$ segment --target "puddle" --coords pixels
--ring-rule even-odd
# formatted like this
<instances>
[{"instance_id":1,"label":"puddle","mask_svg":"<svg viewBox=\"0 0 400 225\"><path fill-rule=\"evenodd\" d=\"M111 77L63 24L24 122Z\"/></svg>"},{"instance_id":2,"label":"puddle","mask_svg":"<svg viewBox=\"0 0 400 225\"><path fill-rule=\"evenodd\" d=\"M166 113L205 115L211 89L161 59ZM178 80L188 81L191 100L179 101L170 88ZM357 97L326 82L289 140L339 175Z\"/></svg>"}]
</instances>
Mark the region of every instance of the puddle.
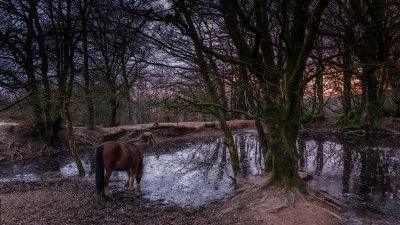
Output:
<instances>
[{"instance_id":1,"label":"puddle","mask_svg":"<svg viewBox=\"0 0 400 225\"><path fill-rule=\"evenodd\" d=\"M300 167L314 174L314 179L310 181L309 185L325 191L339 199L345 205L343 215L349 224L364 224L370 221L378 221L382 224L397 224L400 220L400 148L394 144L388 144L372 143L368 141L347 141L331 140L327 137L317 138L300 138L298 142L300 161ZM163 154L158 155L154 153L145 154L144 162L145 166L142 181L142 189L143 197L156 201L192 207L201 206L217 199L221 199L231 195L234 189L231 177L232 173L229 163L229 155L220 138L212 138L194 142L182 143L169 149L162 149ZM52 175L66 177L75 175L77 171L76 167L69 156L57 155L52 160L44 159L39 159L35 161L26 161L7 166L0 167L0 182L40 180L42 176ZM261 174L264 168L255 130L246 130L235 135L235 140L237 144L242 168L247 178L250 179ZM123 172L114 172L111 185L115 188L122 189L127 175ZM91 155L82 155L83 166L88 171L92 170Z\"/></svg>"}]
</instances>

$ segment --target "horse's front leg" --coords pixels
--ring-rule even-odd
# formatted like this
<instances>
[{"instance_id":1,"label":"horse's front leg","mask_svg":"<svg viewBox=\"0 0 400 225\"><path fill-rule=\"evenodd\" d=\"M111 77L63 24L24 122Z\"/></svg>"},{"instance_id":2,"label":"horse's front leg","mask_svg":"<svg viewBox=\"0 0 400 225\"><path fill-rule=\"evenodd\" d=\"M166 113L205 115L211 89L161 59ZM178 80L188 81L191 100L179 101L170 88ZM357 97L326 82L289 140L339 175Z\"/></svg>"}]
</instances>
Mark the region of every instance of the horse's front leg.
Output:
<instances>
[{"instance_id":1,"label":"horse's front leg","mask_svg":"<svg viewBox=\"0 0 400 225\"><path fill-rule=\"evenodd\" d=\"M133 178L134 174L134 170L132 170L131 173L131 179L130 184L131 190L134 190L134 176Z\"/></svg>"},{"instance_id":2,"label":"horse's front leg","mask_svg":"<svg viewBox=\"0 0 400 225\"><path fill-rule=\"evenodd\" d=\"M127 173L128 177L126 182L125 185L125 190L128 191L130 190L130 186L131 176L131 171L127 171Z\"/></svg>"}]
</instances>

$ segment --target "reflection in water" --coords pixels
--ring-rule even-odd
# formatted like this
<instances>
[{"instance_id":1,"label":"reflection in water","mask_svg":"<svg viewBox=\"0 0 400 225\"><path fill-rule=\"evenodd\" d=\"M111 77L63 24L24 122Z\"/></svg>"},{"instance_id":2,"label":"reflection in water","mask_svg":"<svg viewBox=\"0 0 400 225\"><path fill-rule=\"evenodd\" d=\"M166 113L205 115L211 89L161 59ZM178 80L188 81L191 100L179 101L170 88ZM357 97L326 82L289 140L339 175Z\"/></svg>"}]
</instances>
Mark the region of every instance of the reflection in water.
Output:
<instances>
[{"instance_id":1,"label":"reflection in water","mask_svg":"<svg viewBox=\"0 0 400 225\"><path fill-rule=\"evenodd\" d=\"M11 165L7 165L1 166L0 171L0 182L21 181L33 181L40 180L42 176L54 173L60 176L70 176L75 175L77 170L75 164L72 159L62 154L58 154L51 157L50 159L46 157L23 161L15 162ZM89 158L83 156L82 161L86 169L88 169Z\"/></svg>"},{"instance_id":2,"label":"reflection in water","mask_svg":"<svg viewBox=\"0 0 400 225\"><path fill-rule=\"evenodd\" d=\"M233 182L230 176L231 172L228 168L226 163L227 159L226 149L220 147L223 145L221 140L216 140L215 142L195 144L185 147L182 150L169 154L160 155L158 159L154 156L145 156L145 164L142 188L144 196L153 200L162 200L168 202L172 202L181 205L186 205L197 206L202 205L214 199L218 199L228 196L233 190Z\"/></svg>"},{"instance_id":3,"label":"reflection in water","mask_svg":"<svg viewBox=\"0 0 400 225\"><path fill-rule=\"evenodd\" d=\"M342 184L342 193L346 194L347 193L349 192L350 182L351 173L352 167L352 154L351 150L347 145L343 145L342 150L343 148L343 165Z\"/></svg>"},{"instance_id":4,"label":"reflection in water","mask_svg":"<svg viewBox=\"0 0 400 225\"><path fill-rule=\"evenodd\" d=\"M303 154L305 169L315 174L314 178L310 184L331 194L344 201L345 211L345 216L349 218L350 223L359 224L367 223L370 220L382 220L388 223L400 221L400 211L398 195L400 187L399 180L400 180L399 159L400 154L398 146L379 145L362 140L337 140L334 142L315 137L312 139L299 140L298 145L299 154Z\"/></svg>"},{"instance_id":5,"label":"reflection in water","mask_svg":"<svg viewBox=\"0 0 400 225\"><path fill-rule=\"evenodd\" d=\"M66 177L74 176L74 175L78 174L78 170L76 166L75 162L70 162L67 164L61 165L59 166L60 170L61 176ZM82 160L82 164L85 170L86 171L88 171L90 175L91 174L90 171L92 171L92 164L89 159L85 158L87 159Z\"/></svg>"},{"instance_id":6,"label":"reflection in water","mask_svg":"<svg viewBox=\"0 0 400 225\"><path fill-rule=\"evenodd\" d=\"M317 139L316 142L317 147L316 160L316 166L315 175L316 175L320 176L322 172L324 164L324 154L323 150L324 150L323 146L323 142Z\"/></svg>"},{"instance_id":7,"label":"reflection in water","mask_svg":"<svg viewBox=\"0 0 400 225\"><path fill-rule=\"evenodd\" d=\"M377 174L376 176L377 170L378 160L377 158L379 153L377 151L373 151L373 149L368 149L368 148L364 151L360 152L361 160L361 169L360 176L359 191L361 195L369 195L367 194L373 193L373 188L375 185L377 181Z\"/></svg>"},{"instance_id":8,"label":"reflection in water","mask_svg":"<svg viewBox=\"0 0 400 225\"><path fill-rule=\"evenodd\" d=\"M301 138L298 141L298 145L299 161L299 168L300 170L304 170L306 168L305 161L306 161L305 158L307 158L306 152L307 154L306 147L305 139Z\"/></svg>"},{"instance_id":9,"label":"reflection in water","mask_svg":"<svg viewBox=\"0 0 400 225\"><path fill-rule=\"evenodd\" d=\"M379 194L383 196L392 191L393 188L391 184L391 174L389 169L390 165L389 166L390 159L388 151L380 151L374 148L367 148L359 153L361 158L361 169L360 176L359 189L360 195L365 196L372 194Z\"/></svg>"},{"instance_id":10,"label":"reflection in water","mask_svg":"<svg viewBox=\"0 0 400 225\"><path fill-rule=\"evenodd\" d=\"M245 133L234 136L235 142L238 146L239 155L240 159L240 165L243 173L245 177L259 176L259 175L263 174L264 168L264 161L262 153L262 149L259 146L258 140L254 134L250 133Z\"/></svg>"},{"instance_id":11,"label":"reflection in water","mask_svg":"<svg viewBox=\"0 0 400 225\"><path fill-rule=\"evenodd\" d=\"M191 143L187 143L179 147L174 147L170 150L164 149L154 152L168 152L164 154L145 154L144 161L144 173L141 185L143 196L152 200L163 201L169 203L174 203L183 206L200 206L216 199L220 199L232 195L234 188L232 177L233 173L231 168L229 152L222 138L210 139ZM0 169L0 182L21 181L29 181L40 180L41 176L54 175L53 172L56 172L58 176L67 177L77 175L77 169L75 164L68 154L66 155L60 155L51 160L45 158L29 162L24 162L18 163L10 168ZM237 144L240 155L240 165L248 178L262 174L263 168L263 161L262 156L259 151L255 135L251 134L235 135L234 137ZM127 178L126 172L113 172L110 187L114 187L114 191L118 191L123 189L124 182ZM82 162L86 171L92 171L92 154L82 154ZM90 172L86 176L94 176Z\"/></svg>"}]
</instances>

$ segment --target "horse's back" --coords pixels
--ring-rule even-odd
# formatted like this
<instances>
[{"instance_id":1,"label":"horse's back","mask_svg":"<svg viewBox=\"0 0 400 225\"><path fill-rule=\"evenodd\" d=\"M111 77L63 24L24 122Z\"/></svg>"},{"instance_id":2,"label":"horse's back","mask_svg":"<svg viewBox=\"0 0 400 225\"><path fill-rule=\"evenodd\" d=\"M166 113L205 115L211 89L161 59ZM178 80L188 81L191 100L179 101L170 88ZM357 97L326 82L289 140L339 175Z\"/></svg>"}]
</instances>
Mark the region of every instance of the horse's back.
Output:
<instances>
[{"instance_id":1,"label":"horse's back","mask_svg":"<svg viewBox=\"0 0 400 225\"><path fill-rule=\"evenodd\" d=\"M116 142L112 141L108 141L101 144L103 151L102 150L103 160L104 164L106 168L111 168L115 167L117 163L120 159L122 154L122 151L120 145Z\"/></svg>"},{"instance_id":2,"label":"horse's back","mask_svg":"<svg viewBox=\"0 0 400 225\"><path fill-rule=\"evenodd\" d=\"M131 143L124 143L127 147L127 148L135 158L141 159L143 158L143 154L142 149L141 147L135 144Z\"/></svg>"},{"instance_id":3,"label":"horse's back","mask_svg":"<svg viewBox=\"0 0 400 225\"><path fill-rule=\"evenodd\" d=\"M137 167L142 163L143 158L143 154L141 148L134 144L122 142L109 141L105 142L101 145L103 148L103 156L105 167L111 169L121 170L125 170Z\"/></svg>"}]
</instances>

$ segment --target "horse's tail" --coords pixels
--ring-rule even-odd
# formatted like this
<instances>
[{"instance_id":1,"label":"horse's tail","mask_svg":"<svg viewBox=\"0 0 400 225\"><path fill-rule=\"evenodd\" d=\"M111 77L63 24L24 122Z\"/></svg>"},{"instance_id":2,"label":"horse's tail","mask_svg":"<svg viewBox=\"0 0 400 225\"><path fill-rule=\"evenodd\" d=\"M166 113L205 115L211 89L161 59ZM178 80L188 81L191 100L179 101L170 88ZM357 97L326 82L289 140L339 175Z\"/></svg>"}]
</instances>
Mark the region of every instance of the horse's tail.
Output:
<instances>
[{"instance_id":1,"label":"horse's tail","mask_svg":"<svg viewBox=\"0 0 400 225\"><path fill-rule=\"evenodd\" d=\"M143 176L143 170L144 166L143 162L143 158L140 159L138 174L139 173L141 178L142 174Z\"/></svg>"},{"instance_id":2,"label":"horse's tail","mask_svg":"<svg viewBox=\"0 0 400 225\"><path fill-rule=\"evenodd\" d=\"M104 183L105 185L104 178L104 169L102 151L103 153L103 146L99 146L96 150L95 165L95 172L96 188L97 192L99 195L103 192L104 188Z\"/></svg>"}]
</instances>

